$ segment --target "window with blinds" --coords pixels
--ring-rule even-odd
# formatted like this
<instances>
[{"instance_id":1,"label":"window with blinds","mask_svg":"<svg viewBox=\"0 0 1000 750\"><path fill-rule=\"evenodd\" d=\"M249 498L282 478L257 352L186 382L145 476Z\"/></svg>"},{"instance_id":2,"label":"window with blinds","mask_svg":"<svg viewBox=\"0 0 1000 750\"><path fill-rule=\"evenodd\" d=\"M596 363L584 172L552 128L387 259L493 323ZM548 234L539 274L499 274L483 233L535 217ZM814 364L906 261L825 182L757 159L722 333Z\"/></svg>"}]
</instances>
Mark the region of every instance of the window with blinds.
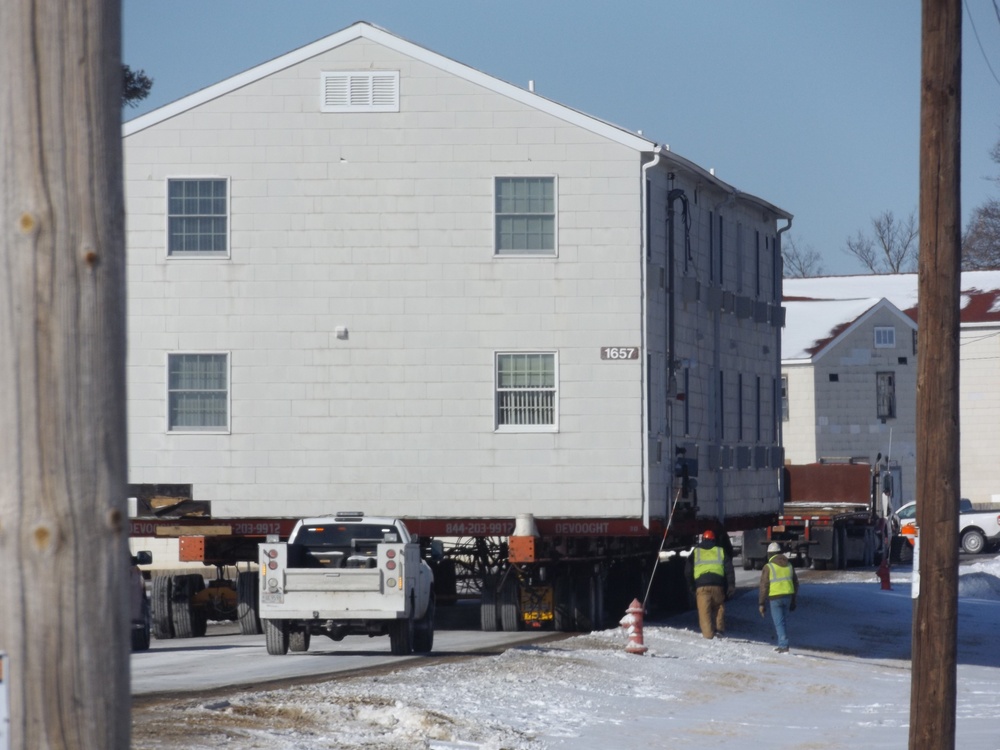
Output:
<instances>
[{"instance_id":1,"label":"window with blinds","mask_svg":"<svg viewBox=\"0 0 1000 750\"><path fill-rule=\"evenodd\" d=\"M229 376L228 353L170 353L168 357L168 431L204 431L223 432L229 429Z\"/></svg>"},{"instance_id":2,"label":"window with blinds","mask_svg":"<svg viewBox=\"0 0 1000 750\"><path fill-rule=\"evenodd\" d=\"M554 429L557 425L556 357L554 353L501 353L496 355L496 427L500 430L523 429Z\"/></svg>"}]
</instances>

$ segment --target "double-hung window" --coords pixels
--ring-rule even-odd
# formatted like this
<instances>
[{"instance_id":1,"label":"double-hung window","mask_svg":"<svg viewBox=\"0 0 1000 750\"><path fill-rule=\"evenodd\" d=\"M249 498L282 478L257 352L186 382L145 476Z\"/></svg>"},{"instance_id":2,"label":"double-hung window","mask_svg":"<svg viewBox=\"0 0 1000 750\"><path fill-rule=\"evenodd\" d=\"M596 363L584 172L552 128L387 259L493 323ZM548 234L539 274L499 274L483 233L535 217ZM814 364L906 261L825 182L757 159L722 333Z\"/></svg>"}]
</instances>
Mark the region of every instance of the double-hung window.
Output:
<instances>
[{"instance_id":1,"label":"double-hung window","mask_svg":"<svg viewBox=\"0 0 1000 750\"><path fill-rule=\"evenodd\" d=\"M225 353L169 353L168 358L168 431L193 431L226 432L229 428L229 356Z\"/></svg>"},{"instance_id":2,"label":"double-hung window","mask_svg":"<svg viewBox=\"0 0 1000 750\"><path fill-rule=\"evenodd\" d=\"M878 326L874 328L874 348L895 348L895 328L891 326Z\"/></svg>"},{"instance_id":3,"label":"double-hung window","mask_svg":"<svg viewBox=\"0 0 1000 750\"><path fill-rule=\"evenodd\" d=\"M554 255L556 251L556 210L555 177L497 177L495 181L495 255Z\"/></svg>"},{"instance_id":4,"label":"double-hung window","mask_svg":"<svg viewBox=\"0 0 1000 750\"><path fill-rule=\"evenodd\" d=\"M506 431L553 430L557 428L557 392L556 357L555 353L532 352L528 353L497 353L496 358L496 429Z\"/></svg>"},{"instance_id":5,"label":"double-hung window","mask_svg":"<svg viewBox=\"0 0 1000 750\"><path fill-rule=\"evenodd\" d=\"M173 179L167 180L167 220L168 228L167 248L169 257L224 257L228 255L228 218L229 214L228 181L223 178L191 178Z\"/></svg>"}]
</instances>

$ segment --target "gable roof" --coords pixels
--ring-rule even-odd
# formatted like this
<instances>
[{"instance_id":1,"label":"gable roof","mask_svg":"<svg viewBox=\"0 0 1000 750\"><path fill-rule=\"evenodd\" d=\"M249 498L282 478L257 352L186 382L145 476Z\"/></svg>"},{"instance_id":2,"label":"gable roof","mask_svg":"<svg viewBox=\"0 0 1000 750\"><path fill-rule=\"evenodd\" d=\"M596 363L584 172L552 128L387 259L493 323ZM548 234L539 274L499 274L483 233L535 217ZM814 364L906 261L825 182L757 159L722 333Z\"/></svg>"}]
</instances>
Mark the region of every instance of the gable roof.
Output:
<instances>
[{"instance_id":1,"label":"gable roof","mask_svg":"<svg viewBox=\"0 0 1000 750\"><path fill-rule=\"evenodd\" d=\"M889 310L897 316L902 324L912 330L916 330L916 323L888 299L864 298L837 300L824 299L790 298L785 296L786 324L782 334L782 364L795 364L814 363L831 350L841 341L867 322L873 315L883 310Z\"/></svg>"},{"instance_id":2,"label":"gable roof","mask_svg":"<svg viewBox=\"0 0 1000 750\"><path fill-rule=\"evenodd\" d=\"M908 274L840 276L783 279L784 300L845 300L865 297L886 298L913 319L917 321L918 307L918 275ZM964 326L971 326L1000 323L1000 271L966 271L961 274L960 322Z\"/></svg>"},{"instance_id":3,"label":"gable roof","mask_svg":"<svg viewBox=\"0 0 1000 750\"><path fill-rule=\"evenodd\" d=\"M534 108L641 153L655 154L672 168L686 169L705 182L713 184L731 195L763 207L783 219L791 221L792 215L767 201L736 189L715 176L713 172L671 152L668 145L661 145L643 136L487 74L404 39L365 21L360 21L346 28L128 121L123 124L123 136L127 137L268 76L358 39L365 39L476 84L486 89Z\"/></svg>"}]
</instances>

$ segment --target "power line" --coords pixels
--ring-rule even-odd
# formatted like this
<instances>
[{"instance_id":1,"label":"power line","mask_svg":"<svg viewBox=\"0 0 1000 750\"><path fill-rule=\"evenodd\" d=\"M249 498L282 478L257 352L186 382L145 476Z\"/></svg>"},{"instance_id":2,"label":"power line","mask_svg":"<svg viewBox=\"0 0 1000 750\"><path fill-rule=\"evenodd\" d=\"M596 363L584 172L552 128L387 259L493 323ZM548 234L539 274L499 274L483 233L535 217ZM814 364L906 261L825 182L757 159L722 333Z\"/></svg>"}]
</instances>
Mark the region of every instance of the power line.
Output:
<instances>
[{"instance_id":1,"label":"power line","mask_svg":"<svg viewBox=\"0 0 1000 750\"><path fill-rule=\"evenodd\" d=\"M996 82L1000 85L1000 79L994 71L987 57L974 22L972 15L969 9L967 0L963 0L963 4L978 45L984 60L991 74ZM994 9L1000 20L1000 7L997 6L997 0L993 0Z\"/></svg>"}]
</instances>

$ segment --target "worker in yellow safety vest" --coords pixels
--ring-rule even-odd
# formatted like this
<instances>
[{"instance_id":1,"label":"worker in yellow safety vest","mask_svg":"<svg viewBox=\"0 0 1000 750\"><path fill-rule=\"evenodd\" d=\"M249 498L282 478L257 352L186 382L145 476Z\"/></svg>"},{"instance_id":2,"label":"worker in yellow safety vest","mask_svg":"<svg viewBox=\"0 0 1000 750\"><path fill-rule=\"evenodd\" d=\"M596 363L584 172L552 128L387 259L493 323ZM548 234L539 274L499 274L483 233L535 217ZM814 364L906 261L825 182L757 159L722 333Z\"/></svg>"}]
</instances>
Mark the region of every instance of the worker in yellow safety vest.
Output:
<instances>
[{"instance_id":1,"label":"worker in yellow safety vest","mask_svg":"<svg viewBox=\"0 0 1000 750\"><path fill-rule=\"evenodd\" d=\"M769 606L776 633L777 641L776 651L784 653L789 651L789 642L786 625L789 611L795 611L798 588L798 580L794 569L777 542L772 542L767 549L768 561L762 570L759 587L759 610L761 617L765 617L765 604Z\"/></svg>"},{"instance_id":2,"label":"worker in yellow safety vest","mask_svg":"<svg viewBox=\"0 0 1000 750\"><path fill-rule=\"evenodd\" d=\"M703 532L701 541L694 548L686 561L686 573L689 585L694 591L699 618L700 629L704 638L711 639L725 632L725 601L735 593L735 573L731 557L724 548L716 544L714 531L709 529Z\"/></svg>"}]
</instances>

